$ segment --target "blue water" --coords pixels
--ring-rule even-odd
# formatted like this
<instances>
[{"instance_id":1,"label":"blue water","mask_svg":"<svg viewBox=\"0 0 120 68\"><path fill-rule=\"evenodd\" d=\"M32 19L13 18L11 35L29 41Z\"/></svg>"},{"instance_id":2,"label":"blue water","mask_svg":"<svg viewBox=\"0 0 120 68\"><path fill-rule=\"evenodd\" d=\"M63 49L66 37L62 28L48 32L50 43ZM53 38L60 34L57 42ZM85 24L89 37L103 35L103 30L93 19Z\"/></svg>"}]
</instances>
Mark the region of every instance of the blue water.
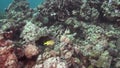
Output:
<instances>
[{"instance_id":1,"label":"blue water","mask_svg":"<svg viewBox=\"0 0 120 68\"><path fill-rule=\"evenodd\" d=\"M42 3L44 0L28 0L30 4L30 7L33 8Z\"/></svg>"},{"instance_id":2,"label":"blue water","mask_svg":"<svg viewBox=\"0 0 120 68\"><path fill-rule=\"evenodd\" d=\"M7 7L12 1L13 0L0 0L0 11L4 11L5 7L6 9ZM30 4L30 7L33 8L42 3L44 0L28 0Z\"/></svg>"}]
</instances>

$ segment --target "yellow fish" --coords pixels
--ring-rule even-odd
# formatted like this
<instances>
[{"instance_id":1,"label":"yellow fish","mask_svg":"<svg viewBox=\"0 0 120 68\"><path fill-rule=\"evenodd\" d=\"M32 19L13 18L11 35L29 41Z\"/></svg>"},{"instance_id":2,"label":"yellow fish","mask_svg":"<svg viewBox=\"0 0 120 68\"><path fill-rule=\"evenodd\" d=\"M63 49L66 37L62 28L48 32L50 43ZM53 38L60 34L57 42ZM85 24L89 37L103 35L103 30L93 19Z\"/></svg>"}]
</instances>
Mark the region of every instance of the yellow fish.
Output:
<instances>
[{"instance_id":1,"label":"yellow fish","mask_svg":"<svg viewBox=\"0 0 120 68\"><path fill-rule=\"evenodd\" d=\"M52 46L56 43L55 42L54 40L49 40L43 43L45 44L43 45L48 46Z\"/></svg>"}]
</instances>

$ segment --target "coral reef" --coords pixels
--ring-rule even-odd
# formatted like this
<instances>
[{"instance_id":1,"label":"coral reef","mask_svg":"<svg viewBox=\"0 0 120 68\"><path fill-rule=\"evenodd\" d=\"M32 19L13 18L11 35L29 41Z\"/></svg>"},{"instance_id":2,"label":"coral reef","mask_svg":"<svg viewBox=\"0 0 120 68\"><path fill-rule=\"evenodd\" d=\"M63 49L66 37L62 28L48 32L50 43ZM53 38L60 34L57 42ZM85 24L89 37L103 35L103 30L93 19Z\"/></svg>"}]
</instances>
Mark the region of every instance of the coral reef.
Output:
<instances>
[{"instance_id":1,"label":"coral reef","mask_svg":"<svg viewBox=\"0 0 120 68\"><path fill-rule=\"evenodd\" d=\"M120 10L119 9L120 5L120 1L118 0L111 0L110 2L110 0L107 2L108 1L103 2L102 6L100 7L104 10L102 12L104 13L103 16L110 21L119 21L120 15Z\"/></svg>"},{"instance_id":2,"label":"coral reef","mask_svg":"<svg viewBox=\"0 0 120 68\"><path fill-rule=\"evenodd\" d=\"M102 1L96 0L45 0L45 2L44 3L39 5L35 8L34 9L29 7L29 3L25 0L13 0L6 10L5 18L0 19L0 68L120 68L120 36L120 1L118 0L100 0Z\"/></svg>"}]
</instances>

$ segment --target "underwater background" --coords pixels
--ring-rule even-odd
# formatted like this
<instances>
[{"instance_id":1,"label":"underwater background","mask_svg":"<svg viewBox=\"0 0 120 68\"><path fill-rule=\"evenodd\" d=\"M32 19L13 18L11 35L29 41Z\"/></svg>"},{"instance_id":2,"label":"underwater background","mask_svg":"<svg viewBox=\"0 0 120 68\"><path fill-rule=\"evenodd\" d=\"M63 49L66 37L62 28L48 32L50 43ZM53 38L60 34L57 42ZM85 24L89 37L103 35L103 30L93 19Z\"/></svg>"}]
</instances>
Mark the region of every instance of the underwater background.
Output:
<instances>
[{"instance_id":1,"label":"underwater background","mask_svg":"<svg viewBox=\"0 0 120 68\"><path fill-rule=\"evenodd\" d=\"M8 5L13 1L11 0L0 0L0 11L4 11L6 7L7 9ZM30 7L33 8L37 6L43 2L45 0L28 0L30 4Z\"/></svg>"}]
</instances>

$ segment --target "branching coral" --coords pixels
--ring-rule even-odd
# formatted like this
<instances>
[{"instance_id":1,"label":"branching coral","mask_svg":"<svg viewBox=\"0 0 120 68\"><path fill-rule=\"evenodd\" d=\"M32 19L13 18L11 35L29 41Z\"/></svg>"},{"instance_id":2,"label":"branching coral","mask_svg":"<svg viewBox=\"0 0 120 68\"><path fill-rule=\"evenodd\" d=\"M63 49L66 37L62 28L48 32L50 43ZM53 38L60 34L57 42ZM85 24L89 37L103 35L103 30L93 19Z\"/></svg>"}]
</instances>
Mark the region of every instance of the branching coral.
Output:
<instances>
[{"instance_id":1,"label":"branching coral","mask_svg":"<svg viewBox=\"0 0 120 68\"><path fill-rule=\"evenodd\" d=\"M23 30L21 34L21 38L23 38L26 42L35 41L39 39L39 38L43 36L47 36L49 34L49 30L45 27L44 28L40 28L31 22L27 22L27 24L25 25Z\"/></svg>"},{"instance_id":2,"label":"branching coral","mask_svg":"<svg viewBox=\"0 0 120 68\"><path fill-rule=\"evenodd\" d=\"M21 34L21 38L22 36L24 40L25 39L26 42L29 42L37 39L35 38L38 38L39 32L39 28L37 27L33 24L31 23L33 22L27 22L27 24L25 25L23 30Z\"/></svg>"}]
</instances>

